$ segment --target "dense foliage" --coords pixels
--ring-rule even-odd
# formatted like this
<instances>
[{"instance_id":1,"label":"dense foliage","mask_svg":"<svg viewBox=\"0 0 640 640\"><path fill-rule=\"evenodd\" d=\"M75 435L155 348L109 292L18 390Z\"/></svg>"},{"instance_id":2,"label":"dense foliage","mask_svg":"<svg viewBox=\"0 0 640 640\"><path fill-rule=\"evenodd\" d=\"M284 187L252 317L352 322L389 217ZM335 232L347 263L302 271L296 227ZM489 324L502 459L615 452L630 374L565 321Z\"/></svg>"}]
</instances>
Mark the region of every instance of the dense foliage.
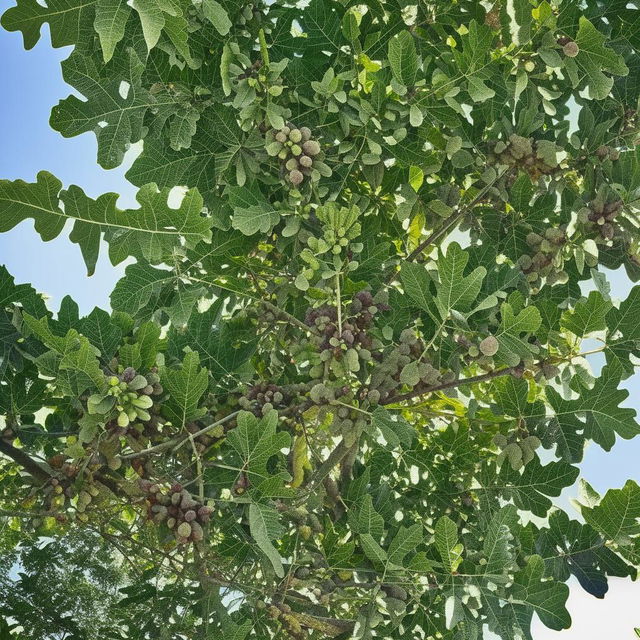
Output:
<instances>
[{"instance_id":1,"label":"dense foliage","mask_svg":"<svg viewBox=\"0 0 640 640\"><path fill-rule=\"evenodd\" d=\"M640 488L633 481L600 497L583 481L573 520L551 500L576 482L585 445L591 440L606 450L640 432L622 386L640 356L640 286L620 303L611 299L606 269L624 269L633 281L640 279L638 110L640 61L640 9L625 0L528 0L404 2L184 0L20 0L1 17L4 29L21 32L26 48L34 47L47 23L53 47L74 45L61 71L74 93L52 109L51 126L66 137L95 132L100 166L117 167L132 143L143 144L126 177L138 188L139 209L121 210L113 192L94 199L43 170L34 182L0 180L0 231L30 219L45 242L61 234L67 223L91 273L104 246L113 264L131 261L111 296L111 311L96 309L83 318L70 297L54 315L33 288L0 269L0 524L1 528L0 635L27 639L188 638L439 638L473 640L490 631L505 639L530 638L533 614L554 630L570 626L566 582L572 576L595 598L606 594L608 576L635 576L640 557ZM594 377L586 357L601 352L606 366Z\"/></svg>"}]
</instances>

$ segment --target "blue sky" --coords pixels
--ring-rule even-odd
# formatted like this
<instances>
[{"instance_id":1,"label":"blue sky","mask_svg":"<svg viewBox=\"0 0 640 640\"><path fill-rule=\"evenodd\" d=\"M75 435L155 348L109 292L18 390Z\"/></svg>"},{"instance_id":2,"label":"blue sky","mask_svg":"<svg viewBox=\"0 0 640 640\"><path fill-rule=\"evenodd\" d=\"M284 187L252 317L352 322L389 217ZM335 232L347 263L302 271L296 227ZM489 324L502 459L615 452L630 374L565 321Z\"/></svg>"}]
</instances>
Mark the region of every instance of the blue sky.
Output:
<instances>
[{"instance_id":1,"label":"blue sky","mask_svg":"<svg viewBox=\"0 0 640 640\"><path fill-rule=\"evenodd\" d=\"M124 178L127 165L108 171L101 169L96 163L96 143L93 133L66 139L49 127L50 108L72 91L61 78L60 61L68 56L71 48L51 49L48 34L43 28L43 37L33 51L23 51L21 35L0 30L0 78L3 94L0 106L0 138L2 145L0 156L0 177L34 182L38 171L45 169L57 176L65 186L77 184L93 197L111 191L121 194L120 205L136 207L135 190ZM123 270L111 266L103 251L94 276L88 279L79 248L68 241L68 229L57 239L44 244L33 230L32 222L27 221L5 234L0 234L0 259L19 282L31 282L38 290L51 295L50 307L57 310L63 295L70 293L85 313L95 306L107 306L109 294Z\"/></svg>"},{"instance_id":2,"label":"blue sky","mask_svg":"<svg viewBox=\"0 0 640 640\"><path fill-rule=\"evenodd\" d=\"M109 190L121 194L120 205L135 207L135 190L123 176L133 158L132 153L124 165L106 172L97 165L95 137L90 133L66 140L48 126L50 108L72 91L62 80L59 63L69 54L69 49L51 49L47 31L43 28L43 37L33 51L23 51L21 35L0 30L0 85L4 91L0 103L0 139L3 143L0 155L0 178L34 181L38 171L45 169L57 176L65 185L78 184L93 198ZM88 278L79 248L68 240L66 231L57 239L43 244L30 222L26 222L0 236L0 264L5 264L17 282L30 282L40 291L49 294L49 306L56 311L63 296L69 294L79 303L82 312L88 313L94 306L108 307L109 293L123 272L122 268L112 268L103 250L94 275ZM535 640L589 640L593 638L632 638L632 624L640 625L640 612L634 621L629 614L631 602L640 600L639 586L617 581L605 602L586 599L576 589L570 600L572 612L580 623L569 631L559 634L540 630ZM611 452L605 452L594 444L587 448L581 475L602 493L608 488L620 488L629 477L640 482L640 438L630 441L618 441ZM624 273L611 273L610 278L615 299L625 298L631 286ZM635 375L626 385L632 394L626 404L640 410L640 397L637 392L639 378ZM615 616L620 625L616 632L612 621ZM574 490L567 490L566 498L576 494Z\"/></svg>"}]
</instances>

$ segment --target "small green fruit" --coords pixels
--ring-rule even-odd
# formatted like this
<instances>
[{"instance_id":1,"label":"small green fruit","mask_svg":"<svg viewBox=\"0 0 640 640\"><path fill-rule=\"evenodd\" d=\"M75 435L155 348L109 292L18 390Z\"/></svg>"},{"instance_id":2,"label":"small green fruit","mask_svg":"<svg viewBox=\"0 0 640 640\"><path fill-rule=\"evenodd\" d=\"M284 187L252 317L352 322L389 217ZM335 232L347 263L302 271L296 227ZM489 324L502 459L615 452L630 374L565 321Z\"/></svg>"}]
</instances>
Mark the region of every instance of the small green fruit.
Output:
<instances>
[{"instance_id":1,"label":"small green fruit","mask_svg":"<svg viewBox=\"0 0 640 640\"><path fill-rule=\"evenodd\" d=\"M578 45L575 41L570 41L564 45L563 50L564 55L568 57L573 58L577 56L580 50Z\"/></svg>"},{"instance_id":2,"label":"small green fruit","mask_svg":"<svg viewBox=\"0 0 640 640\"><path fill-rule=\"evenodd\" d=\"M320 152L320 146L318 142L314 140L307 140L302 146L303 149L306 155L311 156L317 156Z\"/></svg>"},{"instance_id":3,"label":"small green fruit","mask_svg":"<svg viewBox=\"0 0 640 640\"><path fill-rule=\"evenodd\" d=\"M499 346L498 340L493 336L488 336L480 342L479 348L483 355L488 356L492 356L496 354L498 350Z\"/></svg>"},{"instance_id":4,"label":"small green fruit","mask_svg":"<svg viewBox=\"0 0 640 640\"><path fill-rule=\"evenodd\" d=\"M297 185L301 184L304 178L303 174L302 174L299 170L295 169L289 172L289 178L292 184Z\"/></svg>"}]
</instances>

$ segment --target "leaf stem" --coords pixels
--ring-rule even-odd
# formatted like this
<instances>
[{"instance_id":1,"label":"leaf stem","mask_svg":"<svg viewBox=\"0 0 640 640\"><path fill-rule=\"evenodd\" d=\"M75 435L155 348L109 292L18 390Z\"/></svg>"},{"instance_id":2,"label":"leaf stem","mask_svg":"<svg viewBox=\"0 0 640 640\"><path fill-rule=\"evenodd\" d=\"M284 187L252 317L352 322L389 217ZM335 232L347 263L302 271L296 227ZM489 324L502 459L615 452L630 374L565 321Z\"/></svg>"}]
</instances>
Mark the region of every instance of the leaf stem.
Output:
<instances>
[{"instance_id":1,"label":"leaf stem","mask_svg":"<svg viewBox=\"0 0 640 640\"><path fill-rule=\"evenodd\" d=\"M338 327L340 336L342 333L342 320L341 297L340 274L336 272L336 295L337 317Z\"/></svg>"}]
</instances>

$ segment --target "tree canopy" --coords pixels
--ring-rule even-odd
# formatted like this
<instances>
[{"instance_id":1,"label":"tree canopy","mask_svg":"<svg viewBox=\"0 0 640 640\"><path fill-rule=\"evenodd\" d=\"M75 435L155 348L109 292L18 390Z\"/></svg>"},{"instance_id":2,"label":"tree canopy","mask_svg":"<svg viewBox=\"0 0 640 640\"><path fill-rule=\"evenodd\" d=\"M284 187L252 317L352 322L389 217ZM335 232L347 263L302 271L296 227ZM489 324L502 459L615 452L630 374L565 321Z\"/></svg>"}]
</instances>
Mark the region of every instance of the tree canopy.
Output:
<instances>
[{"instance_id":1,"label":"tree canopy","mask_svg":"<svg viewBox=\"0 0 640 640\"><path fill-rule=\"evenodd\" d=\"M92 199L78 185L64 185L44 167L33 182L0 180L0 232L28 220L45 242L68 232L91 274L103 249L113 265L129 262L110 299L112 308L82 315L71 296L52 314L40 293L0 269L0 636L24 640L409 638L475 640L490 632L506 640L530 639L534 613L550 629L569 628L568 579L598 599L606 595L609 576L635 576L640 560L640 488L633 480L600 496L584 480L576 487L585 446L592 442L606 450L640 432L624 388L640 358L640 285L621 301L612 299L608 273L617 268L640 280L639 7L624 0L395 1L289 0L19 0L1 16L3 29L20 32L27 50L35 46L46 23L53 47L73 46L61 73L74 92L52 108L50 125L66 137L95 133L99 166L117 168L132 144L143 143L126 177L138 188L138 208L122 210L115 192ZM557 498L569 486L578 509L566 514ZM594 373L588 357L599 353L605 365Z\"/></svg>"}]
</instances>

